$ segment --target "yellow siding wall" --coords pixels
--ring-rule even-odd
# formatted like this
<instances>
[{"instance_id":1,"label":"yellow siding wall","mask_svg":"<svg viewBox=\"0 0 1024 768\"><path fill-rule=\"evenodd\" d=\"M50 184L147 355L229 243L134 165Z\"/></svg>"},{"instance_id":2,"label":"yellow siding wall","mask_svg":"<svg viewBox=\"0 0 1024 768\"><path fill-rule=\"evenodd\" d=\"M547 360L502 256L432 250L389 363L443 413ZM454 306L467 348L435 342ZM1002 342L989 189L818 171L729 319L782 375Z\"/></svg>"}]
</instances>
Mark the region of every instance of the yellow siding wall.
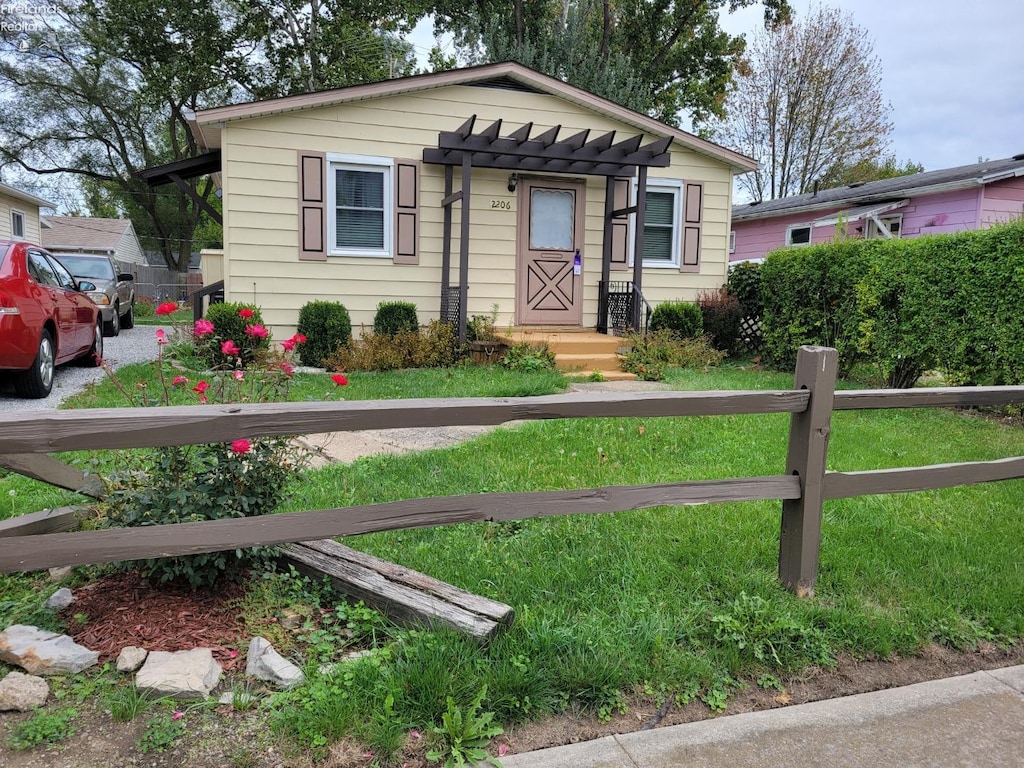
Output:
<instances>
[{"instance_id":1,"label":"yellow siding wall","mask_svg":"<svg viewBox=\"0 0 1024 768\"><path fill-rule=\"evenodd\" d=\"M12 209L24 213L25 225L25 240L36 244L41 243L39 207L21 200L14 199L0 193L0 239L12 239L12 224L11 213Z\"/></svg>"},{"instance_id":2,"label":"yellow siding wall","mask_svg":"<svg viewBox=\"0 0 1024 768\"><path fill-rule=\"evenodd\" d=\"M443 166L421 165L420 228L420 264L402 266L380 258L329 256L326 262L298 261L297 150L397 158L421 159L423 147L437 146L438 132L457 128L469 115L478 114L477 129L503 118L502 136L532 120L535 135L550 126L562 125L562 138L589 127L592 137L613 129L624 139L638 130L553 96L482 87L452 86L422 92L227 123L222 132L226 292L228 301L255 301L278 339L292 333L301 306L312 299L340 300L351 312L354 329L371 325L378 302L399 299L415 302L422 322L438 317L442 231ZM499 328L514 323L517 193L507 192L508 171L473 169L468 314L487 314L497 303ZM704 214L700 273L681 273L676 270L645 269L643 291L652 305L668 299L694 299L700 290L717 288L725 281L732 177L727 165L674 145L670 169L652 169L650 175L704 182ZM595 326L603 240L604 177L587 177L585 254L583 327ZM460 203L453 208L453 264L458 265ZM510 201L511 209L492 209L492 200ZM632 279L626 272L612 272L612 279ZM452 270L452 284L458 285L457 269ZM461 184L456 170L454 190Z\"/></svg>"}]
</instances>

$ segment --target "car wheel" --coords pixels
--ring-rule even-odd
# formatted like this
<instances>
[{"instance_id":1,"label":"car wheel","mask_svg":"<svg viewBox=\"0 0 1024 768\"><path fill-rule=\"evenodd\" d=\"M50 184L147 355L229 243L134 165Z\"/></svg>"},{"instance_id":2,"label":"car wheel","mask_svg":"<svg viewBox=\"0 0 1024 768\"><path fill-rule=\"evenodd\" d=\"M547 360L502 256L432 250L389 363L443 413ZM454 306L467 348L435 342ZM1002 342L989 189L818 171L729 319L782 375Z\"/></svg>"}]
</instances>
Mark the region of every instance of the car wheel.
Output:
<instances>
[{"instance_id":1,"label":"car wheel","mask_svg":"<svg viewBox=\"0 0 1024 768\"><path fill-rule=\"evenodd\" d=\"M101 327L101 321L98 319L93 335L93 342L88 352L74 361L78 365L82 367L100 367L103 363L104 339Z\"/></svg>"},{"instance_id":2,"label":"car wheel","mask_svg":"<svg viewBox=\"0 0 1024 768\"><path fill-rule=\"evenodd\" d=\"M129 306L128 310L121 318L120 324L122 329L132 329L134 326L134 301L132 301Z\"/></svg>"},{"instance_id":3,"label":"car wheel","mask_svg":"<svg viewBox=\"0 0 1024 768\"><path fill-rule=\"evenodd\" d=\"M121 326L120 322L119 307L117 303L115 303L113 312L111 318L111 320L103 323L103 331L106 336L115 337L120 333Z\"/></svg>"},{"instance_id":4,"label":"car wheel","mask_svg":"<svg viewBox=\"0 0 1024 768\"><path fill-rule=\"evenodd\" d=\"M31 398L45 398L50 394L53 384L55 365L55 347L53 339L49 331L44 329L41 335L36 356L31 367L27 370L17 374L14 381L17 394L22 397Z\"/></svg>"}]
</instances>

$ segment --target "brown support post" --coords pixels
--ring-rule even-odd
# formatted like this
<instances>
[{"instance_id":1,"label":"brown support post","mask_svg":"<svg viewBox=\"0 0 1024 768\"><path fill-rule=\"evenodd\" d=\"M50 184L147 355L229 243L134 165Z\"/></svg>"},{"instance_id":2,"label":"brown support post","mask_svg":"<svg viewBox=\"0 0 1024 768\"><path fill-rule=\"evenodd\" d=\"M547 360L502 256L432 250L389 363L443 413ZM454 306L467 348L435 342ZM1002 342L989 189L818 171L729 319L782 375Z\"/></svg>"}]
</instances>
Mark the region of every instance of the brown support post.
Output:
<instances>
[{"instance_id":1,"label":"brown support post","mask_svg":"<svg viewBox=\"0 0 1024 768\"><path fill-rule=\"evenodd\" d=\"M833 348L802 346L798 352L794 389L810 391L810 399L806 411L792 414L789 437L786 473L800 477L801 498L783 501L779 562L779 580L786 588L800 597L813 596L818 572L825 471L837 367L837 351Z\"/></svg>"},{"instance_id":2,"label":"brown support post","mask_svg":"<svg viewBox=\"0 0 1024 768\"><path fill-rule=\"evenodd\" d=\"M634 235L633 295L632 299L633 321L634 330L639 332L641 328L640 318L642 310L639 299L642 288L642 259L644 240L644 227L646 211L647 166L640 166L638 170L638 176L636 210L636 223Z\"/></svg>"},{"instance_id":3,"label":"brown support post","mask_svg":"<svg viewBox=\"0 0 1024 768\"><path fill-rule=\"evenodd\" d=\"M451 251L452 209L453 203L443 204L443 227L442 250L441 281L441 319L445 319L445 312L449 299ZM446 199L452 194L453 180L453 169L452 165L445 165L444 170L444 194Z\"/></svg>"},{"instance_id":4,"label":"brown support post","mask_svg":"<svg viewBox=\"0 0 1024 768\"><path fill-rule=\"evenodd\" d=\"M467 303L470 219L471 197L470 192L471 164L470 159L471 153L463 153L461 192L462 190L461 211L459 287L460 294L459 319L459 342L464 346L467 342L467 332L468 308Z\"/></svg>"},{"instance_id":5,"label":"brown support post","mask_svg":"<svg viewBox=\"0 0 1024 768\"><path fill-rule=\"evenodd\" d=\"M602 257L601 281L606 284L610 278L610 267L613 243L613 224L615 180L614 176L607 176L606 181Z\"/></svg>"}]
</instances>

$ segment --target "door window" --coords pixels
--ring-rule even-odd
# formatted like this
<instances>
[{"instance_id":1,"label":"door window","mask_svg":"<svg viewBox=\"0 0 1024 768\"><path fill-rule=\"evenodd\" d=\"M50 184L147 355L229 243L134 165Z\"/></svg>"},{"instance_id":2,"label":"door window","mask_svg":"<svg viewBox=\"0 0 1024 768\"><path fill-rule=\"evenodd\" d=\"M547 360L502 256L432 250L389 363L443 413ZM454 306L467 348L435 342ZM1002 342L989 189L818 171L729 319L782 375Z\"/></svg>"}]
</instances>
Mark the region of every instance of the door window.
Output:
<instances>
[{"instance_id":1,"label":"door window","mask_svg":"<svg viewBox=\"0 0 1024 768\"><path fill-rule=\"evenodd\" d=\"M57 279L61 287L70 290L76 290L76 284L74 279L70 273L56 260L48 260L53 269Z\"/></svg>"},{"instance_id":2,"label":"door window","mask_svg":"<svg viewBox=\"0 0 1024 768\"><path fill-rule=\"evenodd\" d=\"M31 276L37 283L55 288L60 288L60 283L50 263L41 252L31 250L28 254L28 270Z\"/></svg>"},{"instance_id":3,"label":"door window","mask_svg":"<svg viewBox=\"0 0 1024 768\"><path fill-rule=\"evenodd\" d=\"M530 209L530 250L551 250L568 251L574 249L574 192L567 190L558 190L535 188L531 190Z\"/></svg>"}]
</instances>

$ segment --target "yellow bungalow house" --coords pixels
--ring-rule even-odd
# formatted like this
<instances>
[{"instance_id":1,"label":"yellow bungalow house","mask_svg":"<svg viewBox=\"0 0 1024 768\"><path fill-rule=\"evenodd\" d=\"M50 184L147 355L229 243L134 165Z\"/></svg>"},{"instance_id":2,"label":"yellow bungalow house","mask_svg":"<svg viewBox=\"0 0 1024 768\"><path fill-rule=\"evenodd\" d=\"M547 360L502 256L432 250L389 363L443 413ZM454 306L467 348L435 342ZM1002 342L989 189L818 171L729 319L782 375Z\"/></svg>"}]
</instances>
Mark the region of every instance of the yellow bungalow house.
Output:
<instances>
[{"instance_id":1,"label":"yellow bungalow house","mask_svg":"<svg viewBox=\"0 0 1024 768\"><path fill-rule=\"evenodd\" d=\"M421 322L441 317L465 324L466 317L498 310L498 326L609 329L645 305L634 294L651 305L674 299L694 300L700 291L718 289L726 280L733 174L754 169L753 160L518 64L501 63L206 110L196 114L192 131L208 154L141 173L150 184L175 183L206 173L221 172L224 254L206 254L203 271L222 277L225 300L255 302L278 339L293 333L301 306L314 299L338 300L348 308L355 328L372 323L378 302L397 299L415 302Z\"/></svg>"}]
</instances>

